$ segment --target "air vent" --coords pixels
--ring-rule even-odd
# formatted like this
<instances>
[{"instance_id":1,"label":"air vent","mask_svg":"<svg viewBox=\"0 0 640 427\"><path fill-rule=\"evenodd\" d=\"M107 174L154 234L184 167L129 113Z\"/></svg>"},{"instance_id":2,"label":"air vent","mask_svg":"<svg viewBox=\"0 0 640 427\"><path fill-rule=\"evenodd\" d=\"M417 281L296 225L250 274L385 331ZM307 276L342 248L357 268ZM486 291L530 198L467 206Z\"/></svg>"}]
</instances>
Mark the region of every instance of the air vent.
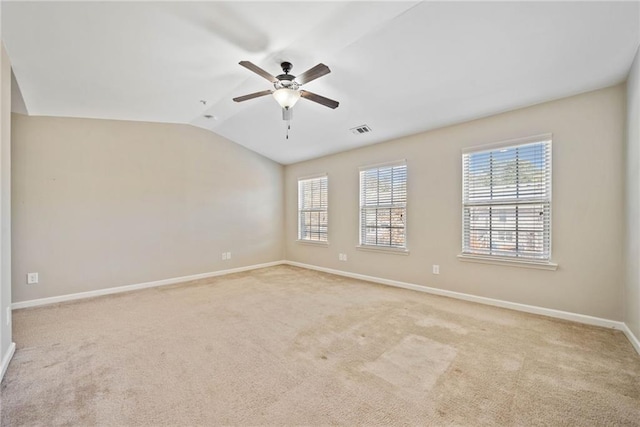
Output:
<instances>
[{"instance_id":1,"label":"air vent","mask_svg":"<svg viewBox=\"0 0 640 427\"><path fill-rule=\"evenodd\" d=\"M367 125L361 125L350 129L351 132L355 134L364 134L372 132L372 129Z\"/></svg>"}]
</instances>

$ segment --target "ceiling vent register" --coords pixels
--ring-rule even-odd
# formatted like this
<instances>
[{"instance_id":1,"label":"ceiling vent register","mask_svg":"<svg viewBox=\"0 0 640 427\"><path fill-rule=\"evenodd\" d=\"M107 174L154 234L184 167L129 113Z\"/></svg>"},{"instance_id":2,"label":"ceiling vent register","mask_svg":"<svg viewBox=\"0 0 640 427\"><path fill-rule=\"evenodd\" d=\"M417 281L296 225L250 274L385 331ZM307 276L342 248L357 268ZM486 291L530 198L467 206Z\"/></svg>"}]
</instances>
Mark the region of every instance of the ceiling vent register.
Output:
<instances>
[{"instance_id":1,"label":"ceiling vent register","mask_svg":"<svg viewBox=\"0 0 640 427\"><path fill-rule=\"evenodd\" d=\"M372 129L367 125L361 125L350 129L352 133L357 134L364 134L372 132Z\"/></svg>"}]
</instances>

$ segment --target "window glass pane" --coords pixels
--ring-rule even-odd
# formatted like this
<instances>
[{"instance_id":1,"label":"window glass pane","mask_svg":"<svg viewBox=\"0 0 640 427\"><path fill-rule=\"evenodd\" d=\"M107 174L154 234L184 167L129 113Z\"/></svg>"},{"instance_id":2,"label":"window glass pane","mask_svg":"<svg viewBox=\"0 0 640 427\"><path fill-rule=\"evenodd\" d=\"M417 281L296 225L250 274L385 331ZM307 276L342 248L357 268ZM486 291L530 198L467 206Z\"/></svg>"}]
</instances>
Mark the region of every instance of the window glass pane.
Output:
<instances>
[{"instance_id":1,"label":"window glass pane","mask_svg":"<svg viewBox=\"0 0 640 427\"><path fill-rule=\"evenodd\" d=\"M548 140L492 150L463 154L463 253L550 260L551 156L551 141Z\"/></svg>"},{"instance_id":2,"label":"window glass pane","mask_svg":"<svg viewBox=\"0 0 640 427\"><path fill-rule=\"evenodd\" d=\"M406 247L406 184L407 170L405 164L392 165L362 170L360 174L360 183L361 223L360 244L374 246L402 248Z\"/></svg>"},{"instance_id":3,"label":"window glass pane","mask_svg":"<svg viewBox=\"0 0 640 427\"><path fill-rule=\"evenodd\" d=\"M298 211L299 215L298 238L302 240L319 241L326 242L328 237L328 177L322 177L303 180L298 180Z\"/></svg>"}]
</instances>

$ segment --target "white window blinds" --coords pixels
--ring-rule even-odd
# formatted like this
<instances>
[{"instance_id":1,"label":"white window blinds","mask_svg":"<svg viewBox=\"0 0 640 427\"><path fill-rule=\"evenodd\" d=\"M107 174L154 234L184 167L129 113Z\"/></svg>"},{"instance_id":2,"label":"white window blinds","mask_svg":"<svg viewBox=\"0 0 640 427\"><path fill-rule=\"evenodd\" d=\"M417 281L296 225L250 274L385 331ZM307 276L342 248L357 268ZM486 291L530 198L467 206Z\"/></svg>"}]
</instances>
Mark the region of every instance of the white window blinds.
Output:
<instances>
[{"instance_id":1,"label":"white window blinds","mask_svg":"<svg viewBox=\"0 0 640 427\"><path fill-rule=\"evenodd\" d=\"M463 153L463 253L544 261L550 261L551 223L551 138L488 150Z\"/></svg>"},{"instance_id":2,"label":"white window blinds","mask_svg":"<svg viewBox=\"0 0 640 427\"><path fill-rule=\"evenodd\" d=\"M301 240L323 242L327 242L328 238L328 176L298 180L298 239Z\"/></svg>"},{"instance_id":3,"label":"white window blinds","mask_svg":"<svg viewBox=\"0 0 640 427\"><path fill-rule=\"evenodd\" d=\"M403 162L379 167L362 168L360 172L360 245L393 248L406 248L406 213L407 191L407 165Z\"/></svg>"}]
</instances>

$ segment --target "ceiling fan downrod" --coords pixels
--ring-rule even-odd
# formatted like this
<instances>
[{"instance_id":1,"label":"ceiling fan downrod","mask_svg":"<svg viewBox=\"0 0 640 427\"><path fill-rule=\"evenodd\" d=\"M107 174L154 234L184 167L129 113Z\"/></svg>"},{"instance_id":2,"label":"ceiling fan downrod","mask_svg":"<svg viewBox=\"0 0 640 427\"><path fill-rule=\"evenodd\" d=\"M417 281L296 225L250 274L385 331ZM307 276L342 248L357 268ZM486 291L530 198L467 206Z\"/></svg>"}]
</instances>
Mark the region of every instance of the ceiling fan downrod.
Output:
<instances>
[{"instance_id":1,"label":"ceiling fan downrod","mask_svg":"<svg viewBox=\"0 0 640 427\"><path fill-rule=\"evenodd\" d=\"M284 73L285 74L289 74L289 72L292 68L292 64L289 62L286 61L281 63L281 67Z\"/></svg>"}]
</instances>

